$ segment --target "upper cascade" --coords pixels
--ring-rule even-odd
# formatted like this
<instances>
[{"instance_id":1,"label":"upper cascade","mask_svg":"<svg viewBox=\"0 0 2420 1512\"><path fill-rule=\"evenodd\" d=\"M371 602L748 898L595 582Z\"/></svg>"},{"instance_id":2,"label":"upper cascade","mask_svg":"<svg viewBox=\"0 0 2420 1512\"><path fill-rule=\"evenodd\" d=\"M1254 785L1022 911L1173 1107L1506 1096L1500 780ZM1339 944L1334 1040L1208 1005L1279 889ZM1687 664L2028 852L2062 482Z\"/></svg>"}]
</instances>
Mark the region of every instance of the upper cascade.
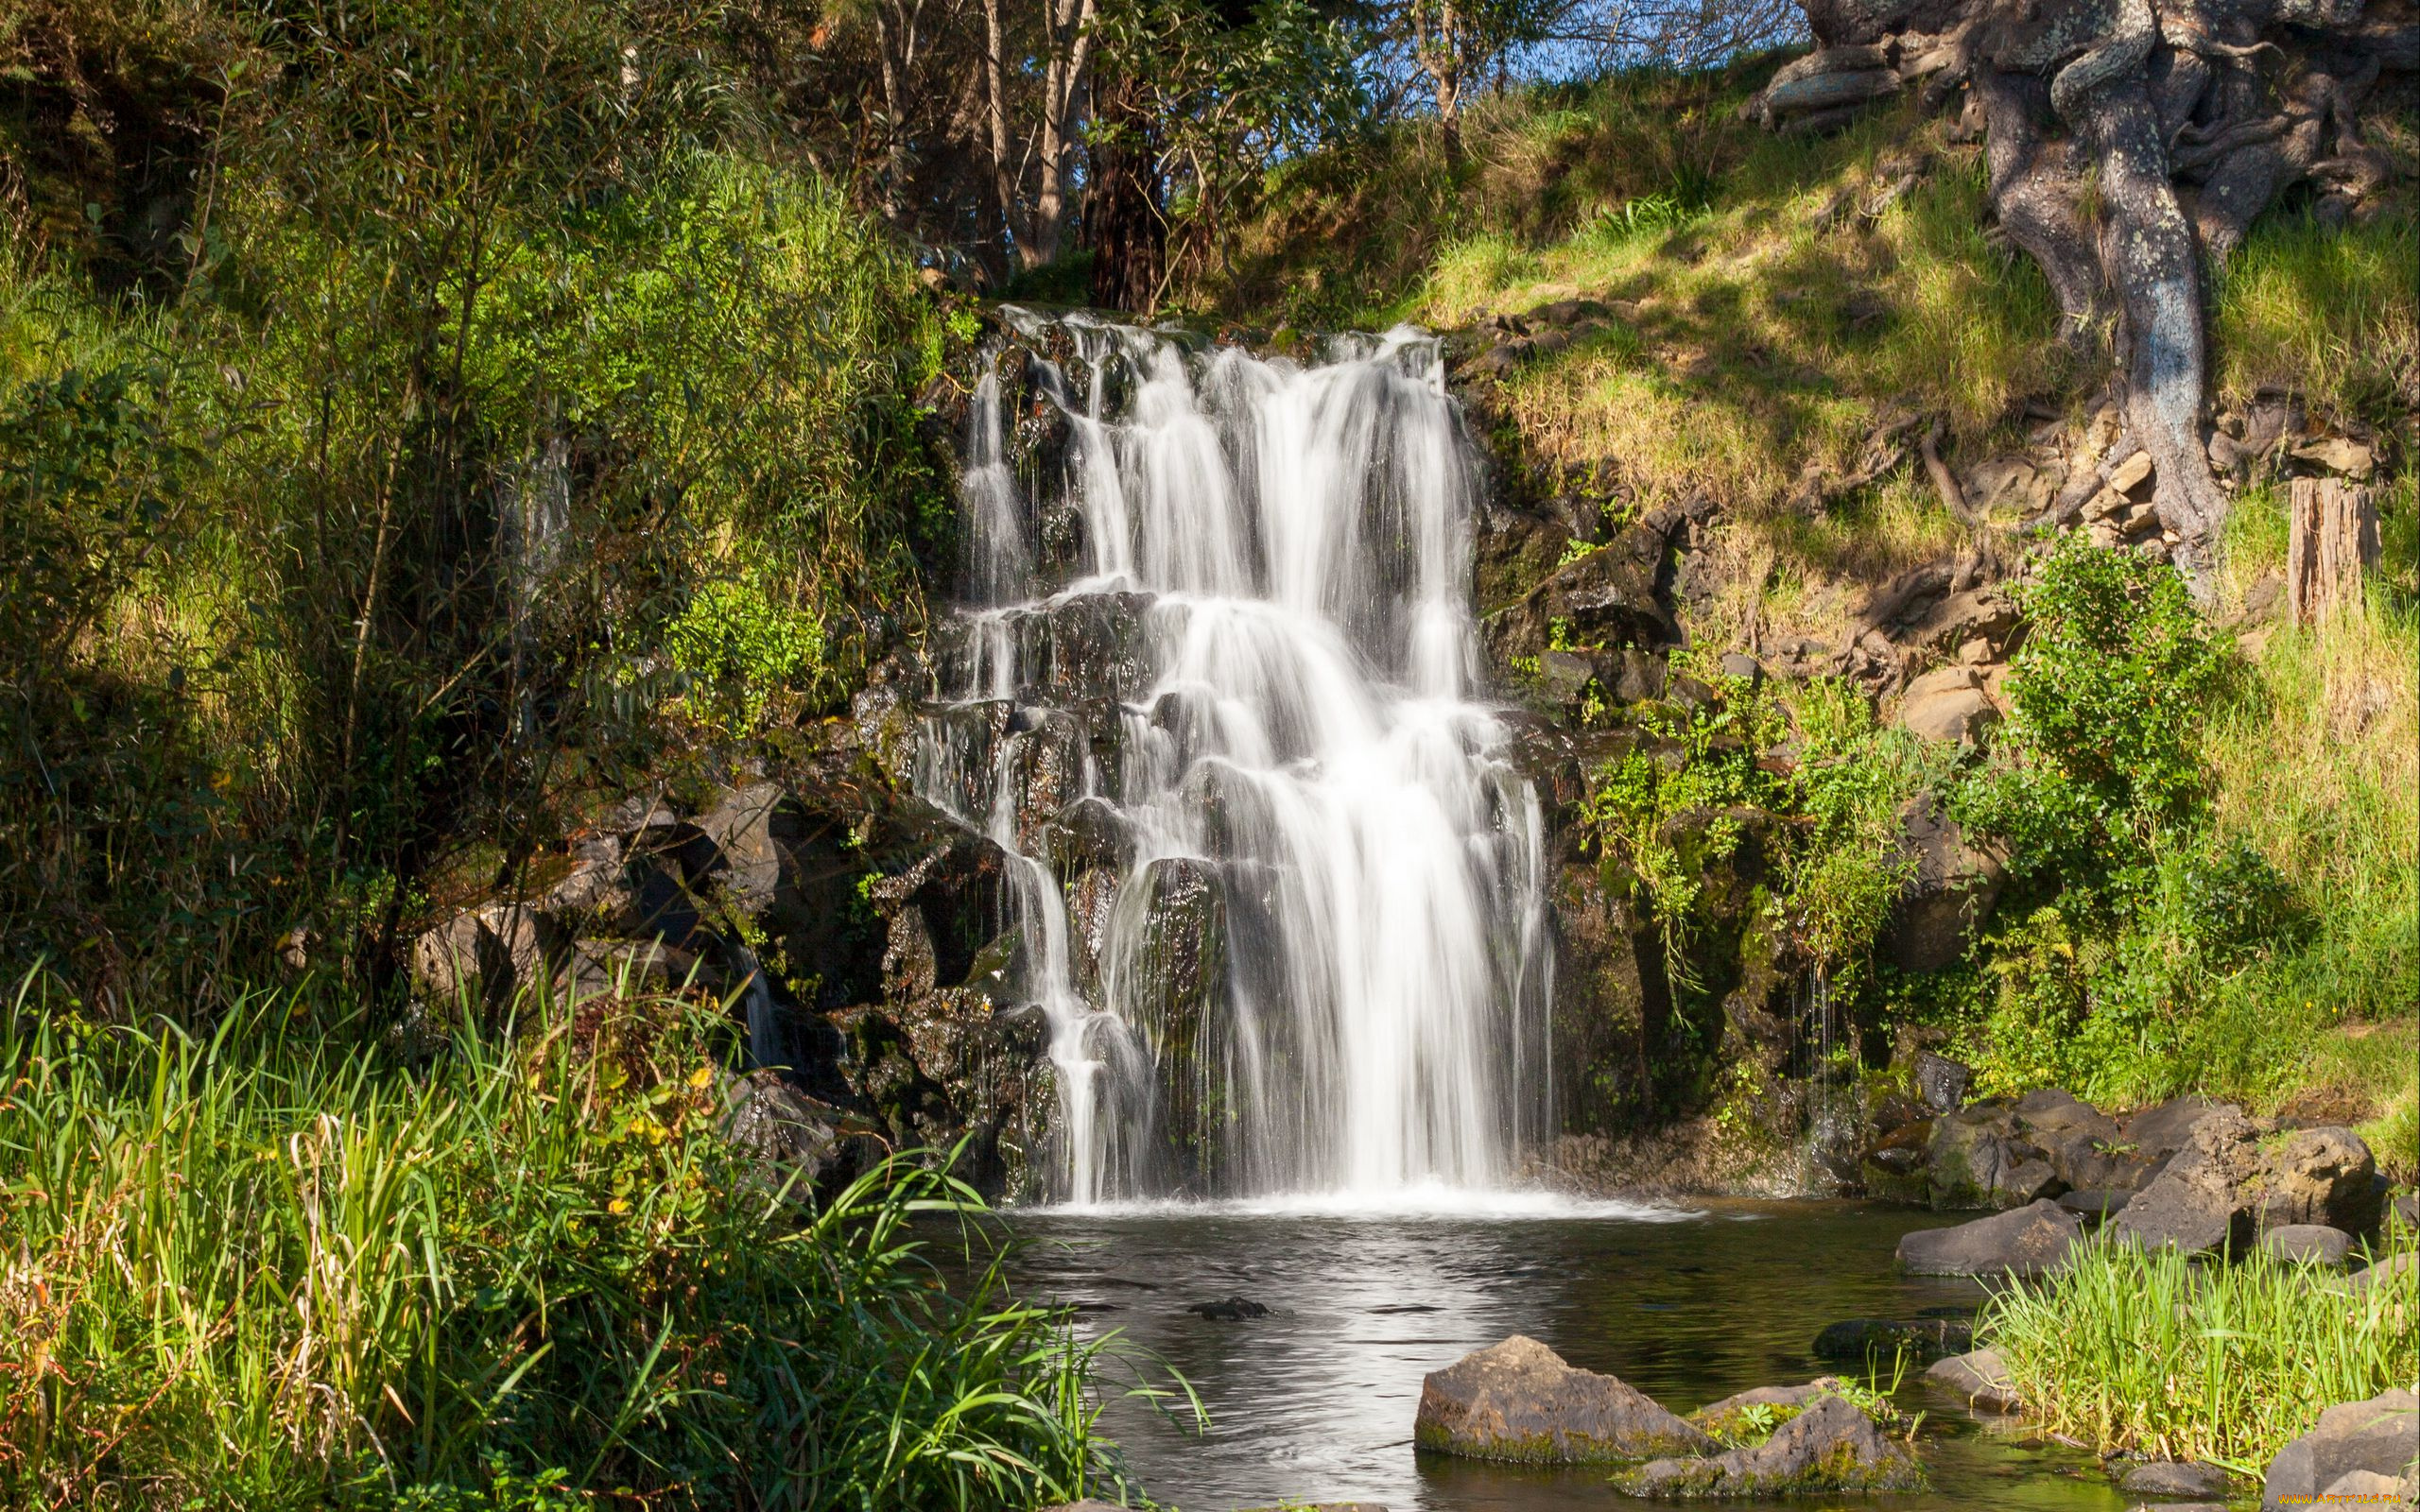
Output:
<instances>
[{"instance_id":1,"label":"upper cascade","mask_svg":"<svg viewBox=\"0 0 2420 1512\"><path fill-rule=\"evenodd\" d=\"M965 441L966 602L947 627L916 761L919 791L1003 850L1018 910L1017 990L1047 1011L1059 1095L1048 1167L1051 1197L1076 1205L1154 1197L1301 1195L1345 1205L1506 1185L1547 1108L1548 941L1543 827L1536 797L1502 757L1508 730L1478 696L1469 537L1478 474L1432 341L1411 330L1333 339L1311 366L1080 316L1044 318L1011 309L1024 341L996 348L975 391Z\"/></svg>"}]
</instances>

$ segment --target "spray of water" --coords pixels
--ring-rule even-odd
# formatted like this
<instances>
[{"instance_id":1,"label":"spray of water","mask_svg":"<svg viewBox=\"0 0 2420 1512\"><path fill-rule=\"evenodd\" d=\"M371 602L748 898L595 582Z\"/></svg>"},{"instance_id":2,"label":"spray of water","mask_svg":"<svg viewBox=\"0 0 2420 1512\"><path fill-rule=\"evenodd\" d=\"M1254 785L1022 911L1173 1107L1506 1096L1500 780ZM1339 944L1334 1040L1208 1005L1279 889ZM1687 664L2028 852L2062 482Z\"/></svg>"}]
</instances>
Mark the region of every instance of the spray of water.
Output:
<instances>
[{"instance_id":1,"label":"spray of water","mask_svg":"<svg viewBox=\"0 0 2420 1512\"><path fill-rule=\"evenodd\" d=\"M1540 805L1504 759L1507 730L1478 694L1468 565L1477 472L1431 342L1409 331L1336 343L1323 362L1265 361L1235 349L1201 353L1160 333L1069 318L1076 362L1031 362L1026 386L1064 441L1033 477L1011 466L1000 381L987 374L974 394L963 472L968 597L919 748L919 789L1003 850L1024 943L1027 991L1047 1011L1058 1090L1051 1194L1072 1204L1184 1195L1325 1194L1343 1201L1504 1187L1548 1106L1546 1010L1550 989ZM1079 810L1123 847L1112 895L1053 857Z\"/></svg>"}]
</instances>

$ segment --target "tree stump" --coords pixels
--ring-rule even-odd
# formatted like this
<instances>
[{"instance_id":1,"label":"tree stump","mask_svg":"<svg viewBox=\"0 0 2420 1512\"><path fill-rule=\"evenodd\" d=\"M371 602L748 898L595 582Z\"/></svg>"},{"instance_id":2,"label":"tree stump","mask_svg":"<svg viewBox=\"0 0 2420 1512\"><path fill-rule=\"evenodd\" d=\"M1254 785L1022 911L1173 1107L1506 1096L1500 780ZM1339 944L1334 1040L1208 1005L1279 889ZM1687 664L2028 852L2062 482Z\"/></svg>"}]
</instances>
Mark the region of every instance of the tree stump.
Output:
<instances>
[{"instance_id":1,"label":"tree stump","mask_svg":"<svg viewBox=\"0 0 2420 1512\"><path fill-rule=\"evenodd\" d=\"M2360 604L2364 571L2376 564L2379 550L2377 508L2373 490L2330 479L2296 479L2290 484L2289 549L2286 572L2286 591L2290 615L2296 624L2312 625L2337 611Z\"/></svg>"}]
</instances>

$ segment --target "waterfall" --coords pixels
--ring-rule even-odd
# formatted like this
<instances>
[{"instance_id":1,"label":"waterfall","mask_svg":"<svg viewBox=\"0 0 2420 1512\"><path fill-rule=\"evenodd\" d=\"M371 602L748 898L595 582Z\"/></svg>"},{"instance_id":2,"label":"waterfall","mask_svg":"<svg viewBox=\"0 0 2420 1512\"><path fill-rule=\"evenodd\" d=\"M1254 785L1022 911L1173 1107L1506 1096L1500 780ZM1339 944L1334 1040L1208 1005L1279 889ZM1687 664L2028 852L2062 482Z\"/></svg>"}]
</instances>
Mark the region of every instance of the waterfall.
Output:
<instances>
[{"instance_id":1,"label":"waterfall","mask_svg":"<svg viewBox=\"0 0 2420 1512\"><path fill-rule=\"evenodd\" d=\"M1046 1010L1057 1089L1049 1194L1074 1205L1172 1195L1327 1194L1346 1201L1508 1184L1549 1105L1546 1024L1551 988L1541 806L1505 759L1509 730L1481 696L1470 593L1471 518L1478 477L1432 341L1411 331L1338 340L1307 366L1075 316L1055 324L1010 312L1048 361L1014 344L975 389L964 447L965 600L944 635L917 758L922 795L1000 848L1023 947L1022 992Z\"/></svg>"}]
</instances>

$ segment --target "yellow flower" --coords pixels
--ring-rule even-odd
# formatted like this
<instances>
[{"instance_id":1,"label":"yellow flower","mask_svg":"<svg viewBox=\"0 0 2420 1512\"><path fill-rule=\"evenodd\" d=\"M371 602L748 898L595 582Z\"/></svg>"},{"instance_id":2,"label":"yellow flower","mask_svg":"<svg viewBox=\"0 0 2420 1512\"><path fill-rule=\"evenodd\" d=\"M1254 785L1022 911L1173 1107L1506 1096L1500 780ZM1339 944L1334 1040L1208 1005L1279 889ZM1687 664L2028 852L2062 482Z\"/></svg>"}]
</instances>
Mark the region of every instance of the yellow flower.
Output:
<instances>
[{"instance_id":1,"label":"yellow flower","mask_svg":"<svg viewBox=\"0 0 2420 1512\"><path fill-rule=\"evenodd\" d=\"M624 1199L617 1197L610 1200L607 1206L608 1212L616 1215L626 1213L629 1210L629 1203Z\"/></svg>"},{"instance_id":2,"label":"yellow flower","mask_svg":"<svg viewBox=\"0 0 2420 1512\"><path fill-rule=\"evenodd\" d=\"M694 1090L702 1090L709 1086L713 1078L713 1067L709 1064L701 1064L687 1079L687 1085Z\"/></svg>"}]
</instances>

